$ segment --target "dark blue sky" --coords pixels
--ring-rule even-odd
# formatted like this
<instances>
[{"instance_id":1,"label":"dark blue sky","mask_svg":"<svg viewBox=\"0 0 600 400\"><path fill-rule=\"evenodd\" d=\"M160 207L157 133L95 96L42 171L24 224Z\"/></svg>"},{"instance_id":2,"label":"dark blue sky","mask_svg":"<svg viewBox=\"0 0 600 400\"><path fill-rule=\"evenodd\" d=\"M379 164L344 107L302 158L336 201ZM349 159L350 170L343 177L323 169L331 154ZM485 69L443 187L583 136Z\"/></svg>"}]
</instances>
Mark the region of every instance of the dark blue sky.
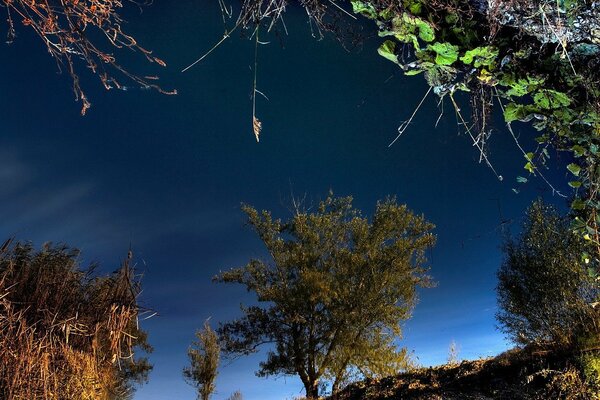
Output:
<instances>
[{"instance_id":1,"label":"dark blue sky","mask_svg":"<svg viewBox=\"0 0 600 400\"><path fill-rule=\"evenodd\" d=\"M270 100L258 99L258 117L264 122L260 145L255 142L251 129L251 102L253 42L234 36L207 59L183 75L178 72L221 37L223 29L217 2L158 0L141 15L128 13L128 31L170 65L160 72L165 88L178 88L179 96L167 96L134 88L125 92L107 92L84 70L83 83L94 106L84 118L79 116L80 105L74 102L68 76L56 74L56 65L31 33L23 30L13 45L0 45L0 119L0 214L2 218L2 236L34 241L37 246L46 241L66 242L83 250L83 261L100 261L106 271L116 268L131 243L144 278L143 302L161 314L144 323L155 349L151 358L155 365L149 384L139 390L136 399L194 399L194 391L180 378L189 343L206 318L215 322L239 316L239 303L251 299L242 288L212 284L211 277L220 270L242 265L251 257L263 255L261 244L243 224L240 201L284 215L292 192L315 202L331 189L338 195L354 195L355 205L370 214L377 200L392 194L437 225L438 244L430 255L433 275L439 287L423 291L412 320L406 322L404 343L425 366L445 362L449 342L456 340L465 359L495 354L507 347L495 325L495 272L500 262L499 203L504 218L518 219L534 196L550 196L542 181L534 180L517 195L512 192L516 175L524 175L523 159L499 121L491 145L490 158L505 181L499 182L487 167L477 163L477 153L465 135L460 135L450 103L436 129L437 99L429 98L409 129L393 147L387 148L402 120L407 119L427 89L421 77L402 77L394 65L377 55L378 38L366 40L362 48L347 53L334 39L313 40L304 12L292 8L285 18L289 31L281 47L276 37L259 51L258 87ZM301 394L301 385L295 377L265 380L253 377L260 357L250 357L221 368L215 399L224 399L239 388L247 399L282 399ZM122 62L143 74L159 72L130 53ZM518 126L525 145L531 133ZM562 184L562 175L550 177ZM366 36L374 34L366 23Z\"/></svg>"}]
</instances>

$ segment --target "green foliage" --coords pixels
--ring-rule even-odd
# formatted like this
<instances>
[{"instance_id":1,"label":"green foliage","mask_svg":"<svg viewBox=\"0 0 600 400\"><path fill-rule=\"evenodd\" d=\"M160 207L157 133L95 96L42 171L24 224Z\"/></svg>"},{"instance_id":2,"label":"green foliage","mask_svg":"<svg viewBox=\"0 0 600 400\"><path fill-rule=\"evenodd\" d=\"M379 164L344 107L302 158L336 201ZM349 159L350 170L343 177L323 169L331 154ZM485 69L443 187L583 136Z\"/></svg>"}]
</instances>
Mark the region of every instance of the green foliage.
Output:
<instances>
[{"instance_id":1,"label":"green foliage","mask_svg":"<svg viewBox=\"0 0 600 400\"><path fill-rule=\"evenodd\" d=\"M216 279L222 282L241 284L256 295L260 306L243 307L243 318L222 325L218 331L227 354L249 354L257 351L259 344L273 344L266 360L260 364L259 375L294 374L299 376L310 398L318 397L320 380L331 380L335 389L355 371L360 371L363 376L377 376L394 372L407 364L406 350L397 348L396 339L401 333L400 323L409 318L416 301L416 287L430 285L425 266L425 251L434 244L433 225L390 198L378 203L374 215L370 220L353 207L351 197L336 198L331 195L312 212L298 211L287 221L275 220L269 211L260 212L249 206L243 207L249 222L267 248L271 261L253 259L246 266L221 273Z\"/></svg>"},{"instance_id":2,"label":"green foliage","mask_svg":"<svg viewBox=\"0 0 600 400\"><path fill-rule=\"evenodd\" d=\"M536 105L543 109L551 109L569 106L572 103L568 96L564 93L559 92L554 90L546 89L541 89L534 94L533 98Z\"/></svg>"},{"instance_id":3,"label":"green foliage","mask_svg":"<svg viewBox=\"0 0 600 400\"><path fill-rule=\"evenodd\" d=\"M351 0L352 7L354 13L362 15L369 18L376 18L377 14L373 5L367 1Z\"/></svg>"},{"instance_id":4,"label":"green foliage","mask_svg":"<svg viewBox=\"0 0 600 400\"><path fill-rule=\"evenodd\" d=\"M458 58L458 46L453 45L449 43L443 43L437 42L432 45L428 45L427 49L432 51L436 53L435 62L438 65L452 65Z\"/></svg>"},{"instance_id":5,"label":"green foliage","mask_svg":"<svg viewBox=\"0 0 600 400\"><path fill-rule=\"evenodd\" d=\"M554 209L537 200L528 210L520 235L516 239L508 238L504 247L504 261L498 273L499 282L497 288L500 310L497 317L503 329L515 342L523 344L551 342L569 345L576 343L579 337L600 333L598 315L592 304L600 295L600 288L587 274L586 263L582 261L581 255L586 249L586 245L580 237L572 233L568 219L560 216Z\"/></svg>"},{"instance_id":6,"label":"green foliage","mask_svg":"<svg viewBox=\"0 0 600 400\"><path fill-rule=\"evenodd\" d=\"M499 50L493 46L481 46L475 48L471 50L467 50L464 55L460 59L463 63L471 65L471 64L476 68L485 67L489 69L493 69L497 58L499 54Z\"/></svg>"},{"instance_id":7,"label":"green foliage","mask_svg":"<svg viewBox=\"0 0 600 400\"><path fill-rule=\"evenodd\" d=\"M432 42L435 38L434 30L431 24L420 18L407 13L402 14L393 18L389 29L381 29L378 35L383 37L388 36L394 36L399 41L403 43L412 44L416 49L420 49L419 39L425 42ZM388 25L387 23L380 26L384 27Z\"/></svg>"},{"instance_id":8,"label":"green foliage","mask_svg":"<svg viewBox=\"0 0 600 400\"><path fill-rule=\"evenodd\" d=\"M386 40L378 49L378 53L382 56L391 61L397 63L397 56L395 53L396 47L396 43L390 40Z\"/></svg>"},{"instance_id":9,"label":"green foliage","mask_svg":"<svg viewBox=\"0 0 600 400\"><path fill-rule=\"evenodd\" d=\"M544 42L534 35L494 21L494 17L476 9L472 3L452 0L403 0L399 6L386 1L364 0L371 8L367 16L378 24L380 36L393 36L398 42L412 47L414 58L405 57L406 61L399 62L396 56L397 48L389 38L378 53L401 66L407 76L423 73L426 81L440 97L459 91L469 92L474 114L472 131L483 134L492 110L492 100L496 98L504 103L504 118L507 124L517 121L528 123L543 134L537 138L539 145L535 151L539 166L529 159L524 167L528 172L539 176L547 155L542 153L550 146L570 153L577 158L580 169L577 179L568 183L576 192L575 211L584 211L585 228L590 227L597 233L600 202L597 197L600 190L598 148L600 141L600 64L596 59L600 49L597 43L581 42L561 42L561 46L548 42ZM562 0L556 3L544 2L542 14L556 12L566 15L567 30L581 12L591 12L590 3L576 0ZM532 12L524 2L511 4L515 15ZM542 18L542 29L552 29L552 23L534 13L525 19L532 23L537 18ZM590 236L599 249L600 245L595 234ZM554 38L557 33L549 31L548 36ZM502 18L500 5L497 17ZM600 260L600 250L594 258ZM585 229L580 231L581 235L588 233Z\"/></svg>"},{"instance_id":10,"label":"green foliage","mask_svg":"<svg viewBox=\"0 0 600 400\"><path fill-rule=\"evenodd\" d=\"M191 364L183 369L183 376L189 384L197 388L197 396L198 400L208 400L215 389L215 381L217 376L220 356L220 348L217 334L211 328L208 320L205 321L203 330L197 331L196 336L197 339L188 350L188 357Z\"/></svg>"},{"instance_id":11,"label":"green foliage","mask_svg":"<svg viewBox=\"0 0 600 400\"><path fill-rule=\"evenodd\" d=\"M590 352L581 356L581 362L584 374L589 383L594 385L598 388L600 388L600 352Z\"/></svg>"}]
</instances>

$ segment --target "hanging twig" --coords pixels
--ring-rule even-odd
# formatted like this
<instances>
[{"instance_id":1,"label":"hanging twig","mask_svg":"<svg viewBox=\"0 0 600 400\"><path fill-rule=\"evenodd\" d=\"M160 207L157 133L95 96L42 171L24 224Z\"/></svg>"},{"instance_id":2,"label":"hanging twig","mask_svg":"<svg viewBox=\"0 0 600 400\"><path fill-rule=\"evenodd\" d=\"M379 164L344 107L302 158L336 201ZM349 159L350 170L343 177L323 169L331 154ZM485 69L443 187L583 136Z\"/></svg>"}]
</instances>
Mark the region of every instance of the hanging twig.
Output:
<instances>
[{"instance_id":1,"label":"hanging twig","mask_svg":"<svg viewBox=\"0 0 600 400\"><path fill-rule=\"evenodd\" d=\"M209 55L217 48L227 39L228 39L233 32L238 28L239 24L239 23L235 25L231 31L225 31L222 38L210 49L199 58L191 64L184 68L181 72L183 73L185 72L200 62L204 59Z\"/></svg>"},{"instance_id":2,"label":"hanging twig","mask_svg":"<svg viewBox=\"0 0 600 400\"><path fill-rule=\"evenodd\" d=\"M563 194L552 185L532 160L529 160L534 169L548 186L549 186L554 195L555 192L558 196L566 198L567 196ZM519 150L520 150L523 156L527 158L527 154L520 144L513 130L510 122L506 123L507 128ZM497 88L493 88L495 89L496 96L502 112L504 115L505 109L503 104L500 99L500 95Z\"/></svg>"},{"instance_id":3,"label":"hanging twig","mask_svg":"<svg viewBox=\"0 0 600 400\"><path fill-rule=\"evenodd\" d=\"M252 117L253 131L257 142L259 142L259 138L262 128L262 124L260 120L256 116L256 96L257 92L264 96L262 93L257 90L257 75L258 53L258 47L259 43L258 32L258 26L255 31L255 53L254 72L253 89L252 102L253 100L252 109Z\"/></svg>"},{"instance_id":4,"label":"hanging twig","mask_svg":"<svg viewBox=\"0 0 600 400\"><path fill-rule=\"evenodd\" d=\"M408 120L403 122L399 127L398 130L398 134L395 138L387 147L391 147L400 137L403 134L410 124L418 111L430 93L432 89L431 85L428 90L419 103Z\"/></svg>"}]
</instances>

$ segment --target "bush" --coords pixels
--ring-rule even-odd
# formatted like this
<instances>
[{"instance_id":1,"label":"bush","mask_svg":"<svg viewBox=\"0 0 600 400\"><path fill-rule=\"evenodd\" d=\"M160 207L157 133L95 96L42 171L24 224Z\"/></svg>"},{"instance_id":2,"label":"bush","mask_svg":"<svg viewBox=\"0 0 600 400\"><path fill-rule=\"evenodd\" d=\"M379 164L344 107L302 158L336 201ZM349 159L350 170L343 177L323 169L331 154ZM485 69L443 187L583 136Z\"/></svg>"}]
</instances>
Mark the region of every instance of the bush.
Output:
<instances>
[{"instance_id":1,"label":"bush","mask_svg":"<svg viewBox=\"0 0 600 400\"><path fill-rule=\"evenodd\" d=\"M528 210L521 234L516 239L508 238L504 247L505 259L498 273L499 282L497 288L500 310L497 316L503 330L516 342L522 344L551 342L563 345L576 345L578 338L597 335L599 331L598 324L598 313L591 304L598 299L598 285L587 273L582 257L586 249L586 244L579 236L572 233L569 227L569 220L559 215L556 210L540 201L535 201Z\"/></svg>"}]
</instances>

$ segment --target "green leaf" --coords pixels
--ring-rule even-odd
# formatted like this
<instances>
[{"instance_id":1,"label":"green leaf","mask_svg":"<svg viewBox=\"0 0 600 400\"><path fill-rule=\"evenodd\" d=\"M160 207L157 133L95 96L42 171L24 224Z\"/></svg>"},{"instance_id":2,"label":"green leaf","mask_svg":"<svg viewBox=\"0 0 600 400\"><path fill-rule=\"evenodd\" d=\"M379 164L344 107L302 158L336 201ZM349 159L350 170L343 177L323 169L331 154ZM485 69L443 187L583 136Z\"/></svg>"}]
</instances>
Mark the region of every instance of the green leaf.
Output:
<instances>
[{"instance_id":1,"label":"green leaf","mask_svg":"<svg viewBox=\"0 0 600 400\"><path fill-rule=\"evenodd\" d=\"M514 103L510 103L505 107L504 114L505 122L509 123L517 120L524 121L529 119L527 118L536 111L535 106L518 104Z\"/></svg>"},{"instance_id":2,"label":"green leaf","mask_svg":"<svg viewBox=\"0 0 600 400\"><path fill-rule=\"evenodd\" d=\"M377 13L373 5L368 2L357 0L351 0L352 7L355 14L360 14L366 17L373 19L377 18Z\"/></svg>"},{"instance_id":3,"label":"green leaf","mask_svg":"<svg viewBox=\"0 0 600 400\"><path fill-rule=\"evenodd\" d=\"M532 161L534 157L534 153L533 152L529 152L524 155L525 157L528 161Z\"/></svg>"},{"instance_id":4,"label":"green leaf","mask_svg":"<svg viewBox=\"0 0 600 400\"><path fill-rule=\"evenodd\" d=\"M575 157L580 157L584 155L585 153L585 148L579 145L575 145L572 147L572 151L574 152Z\"/></svg>"},{"instance_id":5,"label":"green leaf","mask_svg":"<svg viewBox=\"0 0 600 400\"><path fill-rule=\"evenodd\" d=\"M531 162L527 162L524 167L527 171L533 174L534 174L535 169L532 163Z\"/></svg>"},{"instance_id":6,"label":"green leaf","mask_svg":"<svg viewBox=\"0 0 600 400\"><path fill-rule=\"evenodd\" d=\"M416 15L421 13L422 9L422 5L421 1L417 0L404 0L403 3L404 8L409 10L410 12L411 13Z\"/></svg>"},{"instance_id":7,"label":"green leaf","mask_svg":"<svg viewBox=\"0 0 600 400\"><path fill-rule=\"evenodd\" d=\"M432 42L435 38L435 34L433 29L431 25L425 21L419 18L415 18L415 23L418 28L418 32L419 38L426 42Z\"/></svg>"},{"instance_id":8,"label":"green leaf","mask_svg":"<svg viewBox=\"0 0 600 400\"><path fill-rule=\"evenodd\" d=\"M458 57L458 46L453 45L449 43L439 42L432 45L428 45L427 49L436 53L435 63L438 65L450 65L457 61Z\"/></svg>"},{"instance_id":9,"label":"green leaf","mask_svg":"<svg viewBox=\"0 0 600 400\"><path fill-rule=\"evenodd\" d=\"M579 165L572 163L568 165L567 168L573 175L578 176L579 176L581 169L581 168Z\"/></svg>"},{"instance_id":10,"label":"green leaf","mask_svg":"<svg viewBox=\"0 0 600 400\"><path fill-rule=\"evenodd\" d=\"M412 44L416 51L420 49L418 38L426 42L432 42L435 38L434 30L432 25L423 19L416 17L405 12L402 16L398 16L392 19L392 30L384 33L379 33L380 36L385 36L393 34L400 42Z\"/></svg>"},{"instance_id":11,"label":"green leaf","mask_svg":"<svg viewBox=\"0 0 600 400\"><path fill-rule=\"evenodd\" d=\"M466 52L464 56L460 58L462 62L469 65L472 64L475 68L486 67L491 67L494 65L499 53L498 49L492 46L480 46Z\"/></svg>"},{"instance_id":12,"label":"green leaf","mask_svg":"<svg viewBox=\"0 0 600 400\"><path fill-rule=\"evenodd\" d=\"M571 208L575 210L581 210L585 208L585 203L580 199L576 198L571 204Z\"/></svg>"},{"instance_id":13,"label":"green leaf","mask_svg":"<svg viewBox=\"0 0 600 400\"><path fill-rule=\"evenodd\" d=\"M396 47L396 43L390 40L386 40L377 50L378 54L391 61L395 63L398 63L397 57L395 53Z\"/></svg>"},{"instance_id":14,"label":"green leaf","mask_svg":"<svg viewBox=\"0 0 600 400\"><path fill-rule=\"evenodd\" d=\"M569 106L571 102L570 98L564 93L553 90L547 89L540 89L534 94L533 98L536 105L543 109L552 109Z\"/></svg>"},{"instance_id":15,"label":"green leaf","mask_svg":"<svg viewBox=\"0 0 600 400\"><path fill-rule=\"evenodd\" d=\"M582 183L579 181L572 181L568 182L568 185L573 188L577 188L581 187Z\"/></svg>"},{"instance_id":16,"label":"green leaf","mask_svg":"<svg viewBox=\"0 0 600 400\"><path fill-rule=\"evenodd\" d=\"M412 76L417 75L423 72L425 72L421 69L411 69L406 71L403 73L407 76Z\"/></svg>"}]
</instances>

